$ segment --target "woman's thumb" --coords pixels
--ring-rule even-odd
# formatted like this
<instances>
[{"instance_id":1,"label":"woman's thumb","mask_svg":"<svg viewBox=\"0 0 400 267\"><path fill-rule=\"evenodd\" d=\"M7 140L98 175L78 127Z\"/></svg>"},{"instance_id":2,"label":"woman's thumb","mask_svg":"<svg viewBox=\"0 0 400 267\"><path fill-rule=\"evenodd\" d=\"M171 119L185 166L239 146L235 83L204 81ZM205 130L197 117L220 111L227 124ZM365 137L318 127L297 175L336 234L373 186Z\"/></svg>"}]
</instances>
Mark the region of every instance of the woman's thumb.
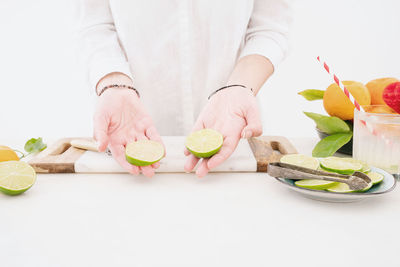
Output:
<instances>
[{"instance_id":1,"label":"woman's thumb","mask_svg":"<svg viewBox=\"0 0 400 267\"><path fill-rule=\"evenodd\" d=\"M257 108L250 108L247 114L246 120L247 124L243 129L241 135L242 138L247 138L259 136L262 134L262 125L260 116L259 112Z\"/></svg>"}]
</instances>

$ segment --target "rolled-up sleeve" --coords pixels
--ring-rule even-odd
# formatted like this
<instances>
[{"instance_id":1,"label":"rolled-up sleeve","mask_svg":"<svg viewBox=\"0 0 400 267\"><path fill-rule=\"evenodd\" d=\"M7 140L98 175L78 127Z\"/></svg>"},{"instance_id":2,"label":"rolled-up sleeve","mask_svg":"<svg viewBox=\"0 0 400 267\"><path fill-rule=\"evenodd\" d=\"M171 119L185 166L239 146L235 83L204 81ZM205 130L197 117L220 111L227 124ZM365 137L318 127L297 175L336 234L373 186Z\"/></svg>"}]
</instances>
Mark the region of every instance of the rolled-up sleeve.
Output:
<instances>
[{"instance_id":1,"label":"rolled-up sleeve","mask_svg":"<svg viewBox=\"0 0 400 267\"><path fill-rule=\"evenodd\" d=\"M239 57L243 57L252 54L256 54L264 56L270 60L274 67L274 68L282 62L286 55L288 50L288 40L289 28L292 22L291 1L285 0L255 0L252 13L246 33L244 42L244 46Z\"/></svg>"},{"instance_id":2,"label":"rolled-up sleeve","mask_svg":"<svg viewBox=\"0 0 400 267\"><path fill-rule=\"evenodd\" d=\"M109 0L80 0L80 27L78 37L78 53L82 63L87 71L87 76L90 88L95 88L100 79L112 72L119 72L123 73L132 79L131 71L124 52L121 46L115 27L109 4Z\"/></svg>"}]
</instances>

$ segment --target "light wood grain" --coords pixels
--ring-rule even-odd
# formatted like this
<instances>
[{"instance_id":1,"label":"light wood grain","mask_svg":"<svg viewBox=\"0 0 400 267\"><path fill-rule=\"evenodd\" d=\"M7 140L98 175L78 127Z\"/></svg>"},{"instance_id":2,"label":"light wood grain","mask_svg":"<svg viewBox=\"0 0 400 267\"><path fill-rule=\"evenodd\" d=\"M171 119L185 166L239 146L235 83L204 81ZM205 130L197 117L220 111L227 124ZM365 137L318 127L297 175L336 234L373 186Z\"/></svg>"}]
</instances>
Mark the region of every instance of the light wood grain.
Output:
<instances>
[{"instance_id":1,"label":"light wood grain","mask_svg":"<svg viewBox=\"0 0 400 267\"><path fill-rule=\"evenodd\" d=\"M283 155L297 153L296 149L289 141L289 140L284 137L280 136L261 136L263 137L249 138L248 141L250 146L253 152L253 154L257 162L257 172L267 172L268 163L273 162L278 162Z\"/></svg>"},{"instance_id":2,"label":"light wood grain","mask_svg":"<svg viewBox=\"0 0 400 267\"><path fill-rule=\"evenodd\" d=\"M79 158L86 150L81 149L77 148L71 146L70 141L77 138L63 138L52 144L48 148L41 152L28 162L38 173L74 173L75 169L74 167L75 163Z\"/></svg>"}]
</instances>

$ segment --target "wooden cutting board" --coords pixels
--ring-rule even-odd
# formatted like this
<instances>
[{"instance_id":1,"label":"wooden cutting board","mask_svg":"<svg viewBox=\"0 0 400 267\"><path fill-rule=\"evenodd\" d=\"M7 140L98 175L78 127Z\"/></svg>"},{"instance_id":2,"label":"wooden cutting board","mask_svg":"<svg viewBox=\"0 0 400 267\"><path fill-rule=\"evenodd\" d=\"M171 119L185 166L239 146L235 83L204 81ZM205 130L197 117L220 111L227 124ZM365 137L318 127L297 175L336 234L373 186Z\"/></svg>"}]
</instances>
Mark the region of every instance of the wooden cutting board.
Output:
<instances>
[{"instance_id":1,"label":"wooden cutting board","mask_svg":"<svg viewBox=\"0 0 400 267\"><path fill-rule=\"evenodd\" d=\"M64 138L57 141L31 159L28 163L39 173L125 173L125 170L120 167L112 157L104 153L89 151L71 146L70 142L78 138ZM268 163L278 161L282 155L296 153L298 152L293 145L284 137L280 136L264 136L240 141L238 147L229 159L212 171L217 172L266 172ZM161 160L161 165L157 172L184 172L183 167L185 160L183 153L184 136L168 136L162 138L166 147L167 156ZM78 139L93 140L90 138L80 138Z\"/></svg>"}]
</instances>

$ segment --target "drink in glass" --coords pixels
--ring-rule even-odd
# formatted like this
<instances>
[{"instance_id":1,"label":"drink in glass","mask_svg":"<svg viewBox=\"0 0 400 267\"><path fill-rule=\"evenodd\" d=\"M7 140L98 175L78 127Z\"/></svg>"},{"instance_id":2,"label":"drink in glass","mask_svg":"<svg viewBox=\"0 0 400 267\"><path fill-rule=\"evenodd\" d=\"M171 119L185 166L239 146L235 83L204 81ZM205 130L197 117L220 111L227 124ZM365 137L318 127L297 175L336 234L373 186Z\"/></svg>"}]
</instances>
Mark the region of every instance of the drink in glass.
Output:
<instances>
[{"instance_id":1,"label":"drink in glass","mask_svg":"<svg viewBox=\"0 0 400 267\"><path fill-rule=\"evenodd\" d=\"M371 106L363 106L366 112L359 111L355 108L354 118L353 141L353 157L357 159L365 162L371 166L381 168L392 174L399 174L400 170L400 115L392 113L373 113L382 110L387 110L386 106L369 105Z\"/></svg>"}]
</instances>

